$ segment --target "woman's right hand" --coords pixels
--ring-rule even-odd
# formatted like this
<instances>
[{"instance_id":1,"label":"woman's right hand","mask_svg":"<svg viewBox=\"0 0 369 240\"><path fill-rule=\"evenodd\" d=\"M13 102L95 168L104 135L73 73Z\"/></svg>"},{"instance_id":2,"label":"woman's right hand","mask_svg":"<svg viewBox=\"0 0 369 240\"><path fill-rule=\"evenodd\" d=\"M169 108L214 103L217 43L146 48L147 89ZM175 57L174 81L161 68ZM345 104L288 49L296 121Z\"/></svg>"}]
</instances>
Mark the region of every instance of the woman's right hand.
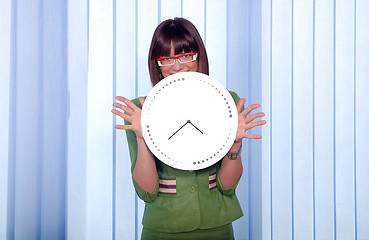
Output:
<instances>
[{"instance_id":1,"label":"woman's right hand","mask_svg":"<svg viewBox=\"0 0 369 240\"><path fill-rule=\"evenodd\" d=\"M128 130L133 130L136 134L137 138L143 139L141 123L141 109L134 104L133 102L128 99L121 96L117 96L116 99L119 101L123 102L124 104L119 103L114 101L113 106L115 107L122 110L123 112L119 111L116 109L111 109L112 113L118 116L131 123L131 125L115 125L116 130L117 129ZM144 104L145 98L140 96L139 100L142 106Z\"/></svg>"}]
</instances>

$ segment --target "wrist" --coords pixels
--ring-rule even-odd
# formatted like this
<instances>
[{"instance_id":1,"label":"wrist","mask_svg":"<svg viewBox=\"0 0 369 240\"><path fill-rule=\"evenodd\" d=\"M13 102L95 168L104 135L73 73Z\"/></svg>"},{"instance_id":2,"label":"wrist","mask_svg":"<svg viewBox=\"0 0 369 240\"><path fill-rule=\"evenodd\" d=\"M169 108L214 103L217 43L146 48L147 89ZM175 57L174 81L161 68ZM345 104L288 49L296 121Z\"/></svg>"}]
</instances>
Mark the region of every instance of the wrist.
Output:
<instances>
[{"instance_id":1,"label":"wrist","mask_svg":"<svg viewBox=\"0 0 369 240\"><path fill-rule=\"evenodd\" d=\"M238 152L242 147L242 141L236 142L238 141L234 141L234 142L229 151L230 152Z\"/></svg>"},{"instance_id":2,"label":"wrist","mask_svg":"<svg viewBox=\"0 0 369 240\"><path fill-rule=\"evenodd\" d=\"M145 143L145 139L142 137L136 136L137 140L137 143Z\"/></svg>"},{"instance_id":3,"label":"wrist","mask_svg":"<svg viewBox=\"0 0 369 240\"><path fill-rule=\"evenodd\" d=\"M228 153L226 155L230 160L234 160L238 159L241 153L242 149L242 142L237 143L235 142L232 146Z\"/></svg>"}]
</instances>

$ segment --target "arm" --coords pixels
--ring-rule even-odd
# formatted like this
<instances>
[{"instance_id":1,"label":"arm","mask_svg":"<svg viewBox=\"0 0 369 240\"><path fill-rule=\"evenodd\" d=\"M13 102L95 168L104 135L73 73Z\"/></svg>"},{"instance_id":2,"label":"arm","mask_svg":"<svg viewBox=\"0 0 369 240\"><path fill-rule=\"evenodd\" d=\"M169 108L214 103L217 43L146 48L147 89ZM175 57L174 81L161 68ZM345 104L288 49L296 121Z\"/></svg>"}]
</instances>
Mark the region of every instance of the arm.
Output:
<instances>
[{"instance_id":1,"label":"arm","mask_svg":"<svg viewBox=\"0 0 369 240\"><path fill-rule=\"evenodd\" d=\"M137 137L137 142L138 150L136 163L132 174L133 178L140 187L146 192L152 193L155 189L158 179L158 175L153 154L151 152L148 148L143 138Z\"/></svg>"},{"instance_id":2,"label":"arm","mask_svg":"<svg viewBox=\"0 0 369 240\"><path fill-rule=\"evenodd\" d=\"M235 141L230 150L230 152L238 152L241 147L243 138L256 139L260 139L262 135L256 135L248 133L246 131L255 127L260 126L266 124L266 120L261 120L253 122L256 118L264 117L265 113L261 112L249 115L251 111L260 107L260 105L256 104L251 105L242 111L242 108L245 103L245 99L240 99L237 104L238 116L238 127ZM219 170L219 177L221 182L225 188L231 188L237 183L240 178L242 174L243 168L241 159L241 155L235 160L231 160L226 156L222 159L222 164Z\"/></svg>"},{"instance_id":3,"label":"arm","mask_svg":"<svg viewBox=\"0 0 369 240\"><path fill-rule=\"evenodd\" d=\"M143 191L151 193L155 190L158 180L158 176L154 156L148 148L143 138L142 132L141 121L141 109L137 106L131 101L125 98L117 96L117 100L121 101L127 105L125 105L115 102L113 106L120 109L124 111L124 112L119 111L115 109L112 110L112 113L123 118L127 122L132 124L120 125L115 126L116 129L131 130L135 133L136 137L137 145L137 154L133 167L132 176L134 180ZM139 100L142 106L145 99L141 96Z\"/></svg>"}]
</instances>

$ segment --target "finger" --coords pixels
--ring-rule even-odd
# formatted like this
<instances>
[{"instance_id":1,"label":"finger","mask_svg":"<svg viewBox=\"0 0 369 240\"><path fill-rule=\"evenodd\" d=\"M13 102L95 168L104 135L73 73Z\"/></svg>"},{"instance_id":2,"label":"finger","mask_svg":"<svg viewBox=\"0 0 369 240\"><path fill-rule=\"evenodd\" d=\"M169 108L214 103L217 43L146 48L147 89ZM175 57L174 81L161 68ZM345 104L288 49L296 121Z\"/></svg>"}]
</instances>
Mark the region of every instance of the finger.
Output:
<instances>
[{"instance_id":1,"label":"finger","mask_svg":"<svg viewBox=\"0 0 369 240\"><path fill-rule=\"evenodd\" d=\"M258 112L258 113L253 114L246 117L245 120L248 124L249 123L256 119L256 118L260 118L265 116L266 115L262 112Z\"/></svg>"},{"instance_id":2,"label":"finger","mask_svg":"<svg viewBox=\"0 0 369 240\"><path fill-rule=\"evenodd\" d=\"M123 102L130 108L134 111L138 110L139 108L130 100L126 98L119 96L117 96L116 99Z\"/></svg>"},{"instance_id":3,"label":"finger","mask_svg":"<svg viewBox=\"0 0 369 240\"><path fill-rule=\"evenodd\" d=\"M111 112L116 115L120 117L129 122L132 122L132 117L125 113L119 111L115 109L112 109Z\"/></svg>"},{"instance_id":4,"label":"finger","mask_svg":"<svg viewBox=\"0 0 369 240\"><path fill-rule=\"evenodd\" d=\"M115 128L121 130L133 130L133 126L131 125L115 125Z\"/></svg>"},{"instance_id":5,"label":"finger","mask_svg":"<svg viewBox=\"0 0 369 240\"><path fill-rule=\"evenodd\" d=\"M115 102L114 101L113 106L122 110L128 114L129 115L131 115L133 112L134 111L130 108L122 104Z\"/></svg>"},{"instance_id":6,"label":"finger","mask_svg":"<svg viewBox=\"0 0 369 240\"><path fill-rule=\"evenodd\" d=\"M236 141L243 141L241 140L245 138L250 139L261 139L262 137L261 135L257 134L253 134L245 132L243 133L242 133L239 135L237 135Z\"/></svg>"},{"instance_id":7,"label":"finger","mask_svg":"<svg viewBox=\"0 0 369 240\"><path fill-rule=\"evenodd\" d=\"M144 97L139 97L139 100L142 106L143 106L145 99Z\"/></svg>"},{"instance_id":8,"label":"finger","mask_svg":"<svg viewBox=\"0 0 369 240\"><path fill-rule=\"evenodd\" d=\"M118 100L122 102L124 102L126 98L125 98L121 96L116 96L116 100Z\"/></svg>"},{"instance_id":9,"label":"finger","mask_svg":"<svg viewBox=\"0 0 369 240\"><path fill-rule=\"evenodd\" d=\"M258 126L265 125L266 123L266 121L264 120L259 121L253 122L246 124L246 130L248 130Z\"/></svg>"},{"instance_id":10,"label":"finger","mask_svg":"<svg viewBox=\"0 0 369 240\"><path fill-rule=\"evenodd\" d=\"M244 133L243 136L243 138L254 139L260 139L263 137L261 135L248 133Z\"/></svg>"},{"instance_id":11,"label":"finger","mask_svg":"<svg viewBox=\"0 0 369 240\"><path fill-rule=\"evenodd\" d=\"M239 113L240 113L242 108L244 105L246 101L244 98L242 98L237 102L236 106L238 114Z\"/></svg>"},{"instance_id":12,"label":"finger","mask_svg":"<svg viewBox=\"0 0 369 240\"><path fill-rule=\"evenodd\" d=\"M246 117L251 111L260 107L260 105L258 104L253 104L244 109L244 111L242 111L240 115L245 118L246 118Z\"/></svg>"}]
</instances>

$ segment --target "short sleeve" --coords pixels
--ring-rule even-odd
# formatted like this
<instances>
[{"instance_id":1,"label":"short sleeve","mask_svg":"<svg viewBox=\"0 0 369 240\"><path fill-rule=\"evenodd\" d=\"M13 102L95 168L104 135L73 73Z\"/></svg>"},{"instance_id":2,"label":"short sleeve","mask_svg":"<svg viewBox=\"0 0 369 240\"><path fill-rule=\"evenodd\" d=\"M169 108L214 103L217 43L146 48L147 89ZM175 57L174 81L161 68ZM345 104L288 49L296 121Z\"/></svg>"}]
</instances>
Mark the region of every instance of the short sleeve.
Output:
<instances>
[{"instance_id":1,"label":"short sleeve","mask_svg":"<svg viewBox=\"0 0 369 240\"><path fill-rule=\"evenodd\" d=\"M235 191L239 182L240 178L235 185L229 188L225 188L221 182L219 175L218 173L216 179L218 189L219 189L222 194L225 195L231 196L235 195Z\"/></svg>"},{"instance_id":2,"label":"short sleeve","mask_svg":"<svg viewBox=\"0 0 369 240\"><path fill-rule=\"evenodd\" d=\"M131 176L132 174L136 163L137 157L137 140L135 132L131 130L126 130L126 133L129 150L131 163ZM138 185L132 177L133 184L137 194L142 200L146 202L150 202L154 201L158 194L159 190L159 179L157 182L155 189L152 193L146 192ZM131 101L137 106L141 108L142 108L142 106L137 98ZM130 125L131 123L125 120L126 121L124 121L126 125Z\"/></svg>"}]
</instances>

